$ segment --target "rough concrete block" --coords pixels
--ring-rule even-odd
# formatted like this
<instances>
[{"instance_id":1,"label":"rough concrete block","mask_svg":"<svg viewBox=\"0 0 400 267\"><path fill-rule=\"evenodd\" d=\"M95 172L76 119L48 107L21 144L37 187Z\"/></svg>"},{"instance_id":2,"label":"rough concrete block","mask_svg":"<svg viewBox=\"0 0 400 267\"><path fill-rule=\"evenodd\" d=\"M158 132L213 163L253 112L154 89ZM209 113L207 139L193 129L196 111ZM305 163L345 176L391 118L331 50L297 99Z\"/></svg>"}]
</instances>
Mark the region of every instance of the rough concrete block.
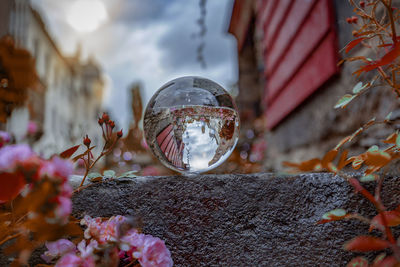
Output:
<instances>
[{"instance_id":1,"label":"rough concrete block","mask_svg":"<svg viewBox=\"0 0 400 267\"><path fill-rule=\"evenodd\" d=\"M74 195L74 215L80 218L86 214L93 216L111 216L116 214L138 216L143 220L143 232L162 238L170 249L176 266L344 266L355 254L342 250L343 243L359 234L367 234L369 226L356 221L335 222L322 225L314 225L324 213L335 208L342 208L368 216L375 215L372 205L360 195L355 195L354 191L342 178L323 173L287 177L270 174L228 175L213 175L154 177L143 177L135 179L120 179L92 186ZM386 206L393 208L400 204L399 179L390 177L385 180L383 191L383 199ZM373 183L368 186L371 191L375 188Z\"/></svg>"}]
</instances>

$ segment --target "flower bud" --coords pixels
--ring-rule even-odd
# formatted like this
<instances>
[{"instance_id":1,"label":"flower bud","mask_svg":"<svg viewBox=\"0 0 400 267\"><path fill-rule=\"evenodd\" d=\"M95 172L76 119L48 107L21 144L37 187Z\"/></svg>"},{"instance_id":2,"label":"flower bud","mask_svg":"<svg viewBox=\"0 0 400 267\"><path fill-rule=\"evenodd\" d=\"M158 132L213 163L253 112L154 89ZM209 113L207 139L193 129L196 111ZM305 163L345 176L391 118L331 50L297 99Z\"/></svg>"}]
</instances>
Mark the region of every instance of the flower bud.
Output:
<instances>
[{"instance_id":1,"label":"flower bud","mask_svg":"<svg viewBox=\"0 0 400 267\"><path fill-rule=\"evenodd\" d=\"M361 8L364 8L365 6L365 2L364 1L360 1L359 4Z\"/></svg>"},{"instance_id":2,"label":"flower bud","mask_svg":"<svg viewBox=\"0 0 400 267\"><path fill-rule=\"evenodd\" d=\"M83 144L88 147L90 146L91 142L90 138L89 138L87 134L86 136L83 140Z\"/></svg>"},{"instance_id":3,"label":"flower bud","mask_svg":"<svg viewBox=\"0 0 400 267\"><path fill-rule=\"evenodd\" d=\"M104 122L105 121L101 118L99 118L98 121L99 125L102 126Z\"/></svg>"},{"instance_id":4,"label":"flower bud","mask_svg":"<svg viewBox=\"0 0 400 267\"><path fill-rule=\"evenodd\" d=\"M109 120L109 115L108 114L104 112L102 116L102 118L104 122L108 122Z\"/></svg>"},{"instance_id":5,"label":"flower bud","mask_svg":"<svg viewBox=\"0 0 400 267\"><path fill-rule=\"evenodd\" d=\"M358 21L358 17L354 16L351 17L352 23L357 23Z\"/></svg>"},{"instance_id":6,"label":"flower bud","mask_svg":"<svg viewBox=\"0 0 400 267\"><path fill-rule=\"evenodd\" d=\"M122 129L121 130L117 132L117 137L120 138L121 138L123 134Z\"/></svg>"},{"instance_id":7,"label":"flower bud","mask_svg":"<svg viewBox=\"0 0 400 267\"><path fill-rule=\"evenodd\" d=\"M110 120L109 123L109 124L112 130L115 126L115 125L114 121Z\"/></svg>"}]
</instances>

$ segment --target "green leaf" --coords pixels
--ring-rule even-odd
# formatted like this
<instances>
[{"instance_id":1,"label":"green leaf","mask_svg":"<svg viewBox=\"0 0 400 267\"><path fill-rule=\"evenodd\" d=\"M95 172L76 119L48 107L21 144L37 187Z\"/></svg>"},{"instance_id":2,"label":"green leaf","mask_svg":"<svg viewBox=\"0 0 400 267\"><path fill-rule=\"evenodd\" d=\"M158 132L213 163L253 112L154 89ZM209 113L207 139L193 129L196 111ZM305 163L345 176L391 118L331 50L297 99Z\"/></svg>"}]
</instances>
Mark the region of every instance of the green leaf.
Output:
<instances>
[{"instance_id":1,"label":"green leaf","mask_svg":"<svg viewBox=\"0 0 400 267\"><path fill-rule=\"evenodd\" d=\"M368 260L365 258L360 256L358 257L354 258L345 266L348 267L368 267L369 265Z\"/></svg>"},{"instance_id":2,"label":"green leaf","mask_svg":"<svg viewBox=\"0 0 400 267\"><path fill-rule=\"evenodd\" d=\"M134 173L136 173L139 171L137 171L130 171L126 172L120 175L119 178L125 178L123 177L133 178L138 176Z\"/></svg>"},{"instance_id":3,"label":"green leaf","mask_svg":"<svg viewBox=\"0 0 400 267\"><path fill-rule=\"evenodd\" d=\"M373 174L369 174L369 175L364 176L360 178L360 181L363 182L367 182L376 181L377 177Z\"/></svg>"},{"instance_id":4,"label":"green leaf","mask_svg":"<svg viewBox=\"0 0 400 267\"><path fill-rule=\"evenodd\" d=\"M390 121L391 120L392 112L391 112L385 117L385 121Z\"/></svg>"},{"instance_id":5,"label":"green leaf","mask_svg":"<svg viewBox=\"0 0 400 267\"><path fill-rule=\"evenodd\" d=\"M103 176L106 178L111 178L115 177L115 171L111 170L106 170L103 172Z\"/></svg>"},{"instance_id":6,"label":"green leaf","mask_svg":"<svg viewBox=\"0 0 400 267\"><path fill-rule=\"evenodd\" d=\"M346 107L348 103L352 101L356 96L355 95L347 94L345 95L340 99L339 100L334 107L335 108L342 108Z\"/></svg>"},{"instance_id":7,"label":"green leaf","mask_svg":"<svg viewBox=\"0 0 400 267\"><path fill-rule=\"evenodd\" d=\"M353 88L352 92L354 93L352 94L357 94L363 90L368 86L368 83L363 85L362 82L358 82Z\"/></svg>"},{"instance_id":8,"label":"green leaf","mask_svg":"<svg viewBox=\"0 0 400 267\"><path fill-rule=\"evenodd\" d=\"M342 217L346 215L348 213L343 209L342 209L338 208L340 209L335 209L328 212L323 215L322 218L323 219L329 220L333 218L331 217Z\"/></svg>"},{"instance_id":9,"label":"green leaf","mask_svg":"<svg viewBox=\"0 0 400 267\"><path fill-rule=\"evenodd\" d=\"M370 147L367 151L372 152L379 151L379 147L376 145L374 145Z\"/></svg>"},{"instance_id":10,"label":"green leaf","mask_svg":"<svg viewBox=\"0 0 400 267\"><path fill-rule=\"evenodd\" d=\"M400 147L400 135L398 134L396 138L396 146L399 147Z\"/></svg>"},{"instance_id":11,"label":"green leaf","mask_svg":"<svg viewBox=\"0 0 400 267\"><path fill-rule=\"evenodd\" d=\"M87 176L87 178L91 179L101 177L103 176L101 174L96 172L91 172L93 173L89 173Z\"/></svg>"}]
</instances>

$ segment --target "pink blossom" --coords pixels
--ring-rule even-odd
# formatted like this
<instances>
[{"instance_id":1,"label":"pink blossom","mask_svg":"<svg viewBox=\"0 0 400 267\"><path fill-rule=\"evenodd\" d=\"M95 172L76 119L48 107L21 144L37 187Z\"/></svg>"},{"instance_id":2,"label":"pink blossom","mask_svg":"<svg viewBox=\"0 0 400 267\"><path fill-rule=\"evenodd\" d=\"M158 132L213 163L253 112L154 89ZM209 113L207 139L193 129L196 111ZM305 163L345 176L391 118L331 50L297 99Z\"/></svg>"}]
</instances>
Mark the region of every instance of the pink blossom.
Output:
<instances>
[{"instance_id":1,"label":"pink blossom","mask_svg":"<svg viewBox=\"0 0 400 267\"><path fill-rule=\"evenodd\" d=\"M58 218L62 218L65 222L68 218L68 217L72 211L72 202L70 198L69 197L61 196L57 196L58 207L56 208L55 213Z\"/></svg>"},{"instance_id":2,"label":"pink blossom","mask_svg":"<svg viewBox=\"0 0 400 267\"><path fill-rule=\"evenodd\" d=\"M42 256L41 254L42 259L43 259L48 263L55 258L72 252L72 253L76 251L76 246L70 241L66 239L61 239L54 242L46 242L46 246L48 250Z\"/></svg>"},{"instance_id":3,"label":"pink blossom","mask_svg":"<svg viewBox=\"0 0 400 267\"><path fill-rule=\"evenodd\" d=\"M90 256L84 259L72 253L64 255L60 260L59 260L55 266L56 267L95 267L95 262L92 256Z\"/></svg>"},{"instance_id":4,"label":"pink blossom","mask_svg":"<svg viewBox=\"0 0 400 267\"><path fill-rule=\"evenodd\" d=\"M100 218L95 218L93 219L89 216L85 216L81 223L82 224L88 226L84 233L86 239L93 237L97 239L101 244L111 241L112 242L117 241L119 236L119 232L118 230L119 226L126 218L120 215L118 215L110 218L109 220L102 222Z\"/></svg>"},{"instance_id":5,"label":"pink blossom","mask_svg":"<svg viewBox=\"0 0 400 267\"><path fill-rule=\"evenodd\" d=\"M86 239L94 238L98 241L92 239L88 246L84 240L78 245L78 249L81 253L81 257L85 258L92 254L99 245L107 243L119 241L121 251L117 254L121 258L125 258L130 261L134 258L138 259L141 265L145 267L169 267L173 265L173 263L170 252L161 239L148 235L141 234L135 229L130 229L124 236L120 237L119 228L120 224L126 220L126 217L118 215L112 217L106 221L102 221L101 218L92 218L89 216L85 216L80 223L87 226L84 235Z\"/></svg>"},{"instance_id":6,"label":"pink blossom","mask_svg":"<svg viewBox=\"0 0 400 267\"><path fill-rule=\"evenodd\" d=\"M121 242L122 244L121 249L122 249L126 251L131 251L132 249L136 251L137 250L141 247L143 246L144 242L145 235L143 234L139 234L137 230L135 229L131 229L121 238Z\"/></svg>"},{"instance_id":7,"label":"pink blossom","mask_svg":"<svg viewBox=\"0 0 400 267\"><path fill-rule=\"evenodd\" d=\"M28 124L28 130L27 128L28 133L32 135L36 133L38 129L38 127L36 123L37 122L32 121L29 121Z\"/></svg>"},{"instance_id":8,"label":"pink blossom","mask_svg":"<svg viewBox=\"0 0 400 267\"><path fill-rule=\"evenodd\" d=\"M34 152L31 149L27 144L19 144L15 145L9 145L4 147L0 149L0 171L3 170L10 170L14 169L16 165L25 161L34 156Z\"/></svg>"},{"instance_id":9,"label":"pink blossom","mask_svg":"<svg viewBox=\"0 0 400 267\"><path fill-rule=\"evenodd\" d=\"M81 225L86 225L87 227L84 232L84 236L86 239L90 239L92 237L97 237L100 235L101 229L101 225L102 221L101 218L97 217L98 218L91 218L90 216L86 215L81 221Z\"/></svg>"},{"instance_id":10,"label":"pink blossom","mask_svg":"<svg viewBox=\"0 0 400 267\"><path fill-rule=\"evenodd\" d=\"M61 186L61 190L60 195L66 197L71 197L73 192L73 190L71 186L68 182L64 182Z\"/></svg>"},{"instance_id":11,"label":"pink blossom","mask_svg":"<svg viewBox=\"0 0 400 267\"><path fill-rule=\"evenodd\" d=\"M72 253L68 253L70 254L66 254L59 260L55 266L56 267L78 267L82 261L82 259L76 255Z\"/></svg>"},{"instance_id":12,"label":"pink blossom","mask_svg":"<svg viewBox=\"0 0 400 267\"><path fill-rule=\"evenodd\" d=\"M42 176L47 176L50 178L57 178L55 177L62 178L63 180L67 180L69 175L71 175L73 171L73 166L72 162L68 160L64 160L58 157L53 157L52 159L43 163L39 171L39 175Z\"/></svg>"},{"instance_id":13,"label":"pink blossom","mask_svg":"<svg viewBox=\"0 0 400 267\"><path fill-rule=\"evenodd\" d=\"M11 137L9 133L4 131L0 131L0 148L5 144L10 142L11 141Z\"/></svg>"},{"instance_id":14,"label":"pink blossom","mask_svg":"<svg viewBox=\"0 0 400 267\"><path fill-rule=\"evenodd\" d=\"M84 240L81 241L77 246L78 249L81 254L80 256L83 258L85 258L89 257L95 253L93 253L97 248L98 250L98 243L96 240L92 239L88 245L86 245L86 241Z\"/></svg>"},{"instance_id":15,"label":"pink blossom","mask_svg":"<svg viewBox=\"0 0 400 267\"><path fill-rule=\"evenodd\" d=\"M143 246L140 255L138 259L140 263L143 267L168 267L173 266L173 263L170 252L167 248L164 242L160 239L149 235L145 235Z\"/></svg>"}]
</instances>

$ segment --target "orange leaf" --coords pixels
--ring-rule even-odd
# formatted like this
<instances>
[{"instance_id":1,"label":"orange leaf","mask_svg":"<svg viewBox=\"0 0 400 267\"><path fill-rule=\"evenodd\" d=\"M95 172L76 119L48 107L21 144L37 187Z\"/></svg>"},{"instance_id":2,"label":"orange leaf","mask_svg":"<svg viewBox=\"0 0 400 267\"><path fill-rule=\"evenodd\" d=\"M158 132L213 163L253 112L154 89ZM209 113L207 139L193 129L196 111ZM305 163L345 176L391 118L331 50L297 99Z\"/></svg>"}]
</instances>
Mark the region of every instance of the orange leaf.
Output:
<instances>
[{"instance_id":1,"label":"orange leaf","mask_svg":"<svg viewBox=\"0 0 400 267\"><path fill-rule=\"evenodd\" d=\"M383 143L394 144L396 143L396 141L398 134L396 133L392 133L391 135L386 138L383 142Z\"/></svg>"},{"instance_id":2,"label":"orange leaf","mask_svg":"<svg viewBox=\"0 0 400 267\"><path fill-rule=\"evenodd\" d=\"M391 227L395 226L400 225L400 212L395 210L391 210L393 211L384 211L383 213L387 222L388 225L387 226ZM377 224L379 225L383 225L382 216L382 214L378 214L372 219L370 229L369 227L369 231L371 231L375 228L377 227L373 226Z\"/></svg>"},{"instance_id":3,"label":"orange leaf","mask_svg":"<svg viewBox=\"0 0 400 267\"><path fill-rule=\"evenodd\" d=\"M75 146L74 146L64 151L58 155L62 158L65 158L66 159L71 157L77 150L80 146L81 145L77 145Z\"/></svg>"},{"instance_id":4,"label":"orange leaf","mask_svg":"<svg viewBox=\"0 0 400 267\"><path fill-rule=\"evenodd\" d=\"M387 248L391 245L388 241L384 240L371 236L358 236L347 242L344 246L345 250L362 252L373 251L377 251L382 250Z\"/></svg>"},{"instance_id":5,"label":"orange leaf","mask_svg":"<svg viewBox=\"0 0 400 267\"><path fill-rule=\"evenodd\" d=\"M349 162L346 160L348 155L348 150L344 150L341 155L338 163L338 169L340 170L346 166Z\"/></svg>"},{"instance_id":6,"label":"orange leaf","mask_svg":"<svg viewBox=\"0 0 400 267\"><path fill-rule=\"evenodd\" d=\"M367 39L363 37L361 38L360 38L353 40L346 45L346 47L345 52L347 53L362 41L365 39Z\"/></svg>"},{"instance_id":7,"label":"orange leaf","mask_svg":"<svg viewBox=\"0 0 400 267\"><path fill-rule=\"evenodd\" d=\"M387 153L382 151L373 151L365 153L366 156L365 160L365 164L369 166L373 166L382 167L386 165L391 161L391 157L390 154Z\"/></svg>"},{"instance_id":8,"label":"orange leaf","mask_svg":"<svg viewBox=\"0 0 400 267\"><path fill-rule=\"evenodd\" d=\"M372 63L364 66L360 68L360 69L353 73L354 74L360 75L363 72L368 72L379 67L389 64L395 60L396 58L400 56L400 45L396 44L396 46L390 51L386 54L379 60Z\"/></svg>"},{"instance_id":9,"label":"orange leaf","mask_svg":"<svg viewBox=\"0 0 400 267\"><path fill-rule=\"evenodd\" d=\"M347 142L350 140L351 136L348 136L344 138L337 144L338 145L334 148L337 150Z\"/></svg>"},{"instance_id":10,"label":"orange leaf","mask_svg":"<svg viewBox=\"0 0 400 267\"><path fill-rule=\"evenodd\" d=\"M26 182L23 176L24 175L12 173L0 173L0 204L4 202L6 202L15 198L20 192L24 186L25 186Z\"/></svg>"},{"instance_id":11,"label":"orange leaf","mask_svg":"<svg viewBox=\"0 0 400 267\"><path fill-rule=\"evenodd\" d=\"M328 168L328 164L332 162L335 158L337 156L338 152L337 150L330 150L330 151L326 153L321 162L323 168L329 169Z\"/></svg>"},{"instance_id":12,"label":"orange leaf","mask_svg":"<svg viewBox=\"0 0 400 267\"><path fill-rule=\"evenodd\" d=\"M284 162L282 163L283 165L288 167L292 167L298 170L299 171L310 171L315 170L317 165L319 165L321 161L319 159L315 158L313 159L299 163Z\"/></svg>"}]
</instances>

